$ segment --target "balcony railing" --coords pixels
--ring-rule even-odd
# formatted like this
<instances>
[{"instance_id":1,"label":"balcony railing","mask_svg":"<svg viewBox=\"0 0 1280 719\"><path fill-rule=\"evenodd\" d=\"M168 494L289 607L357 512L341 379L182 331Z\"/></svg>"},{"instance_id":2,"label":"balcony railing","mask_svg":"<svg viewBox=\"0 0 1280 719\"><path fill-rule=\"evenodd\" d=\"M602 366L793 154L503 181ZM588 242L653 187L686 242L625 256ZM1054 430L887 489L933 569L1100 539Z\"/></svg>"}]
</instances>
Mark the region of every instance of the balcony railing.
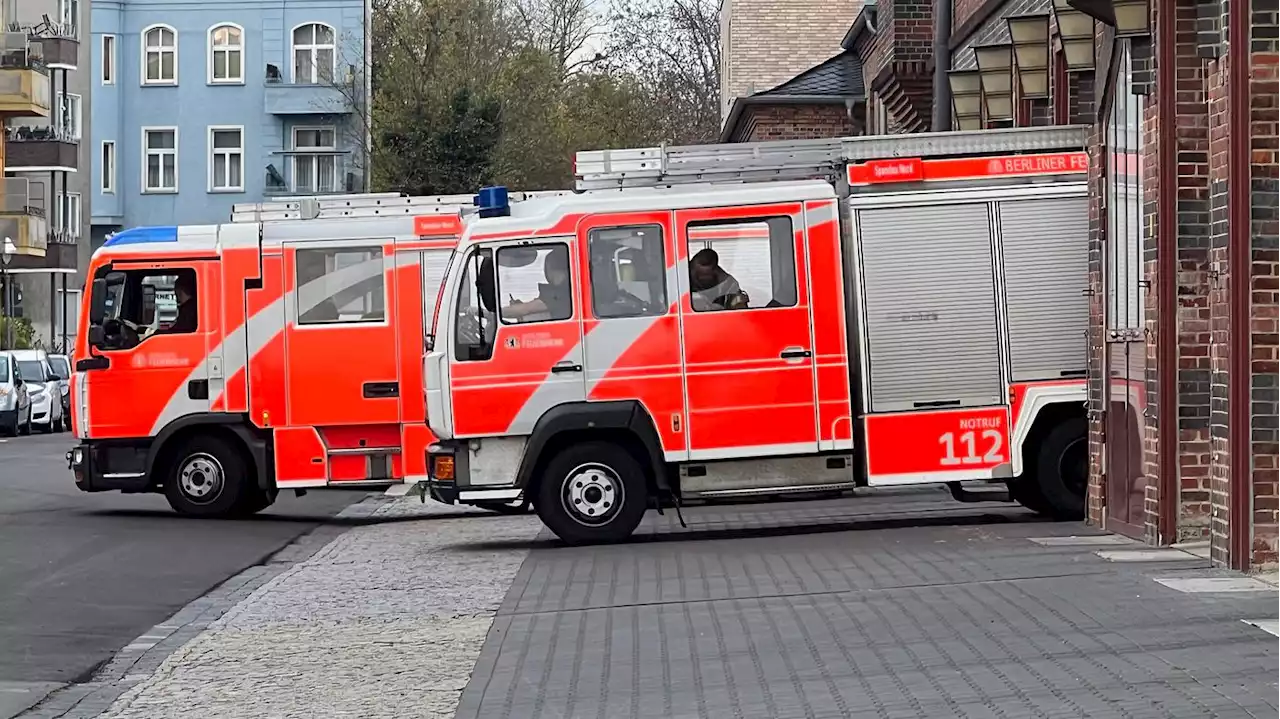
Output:
<instances>
[{"instance_id":1,"label":"balcony railing","mask_svg":"<svg viewBox=\"0 0 1280 719\"><path fill-rule=\"evenodd\" d=\"M24 125L5 128L6 153L5 162L8 171L74 171L78 169L78 149L79 139L67 128L47 125L39 126Z\"/></svg>"},{"instance_id":2,"label":"balcony railing","mask_svg":"<svg viewBox=\"0 0 1280 719\"><path fill-rule=\"evenodd\" d=\"M265 112L274 115L347 114L354 112L352 99L343 88L334 82L311 83L307 82L289 82L274 65L268 65L265 80Z\"/></svg>"},{"instance_id":3,"label":"balcony railing","mask_svg":"<svg viewBox=\"0 0 1280 719\"><path fill-rule=\"evenodd\" d=\"M48 224L44 207L37 204L37 197L32 193L30 180L24 178L4 178L0 188L0 234L11 239L16 246L18 255L44 257L48 244Z\"/></svg>"},{"instance_id":4,"label":"balcony railing","mask_svg":"<svg viewBox=\"0 0 1280 719\"><path fill-rule=\"evenodd\" d=\"M5 32L0 35L0 116L48 117L51 109L51 99L49 71L44 61L43 50L39 43L30 42L26 33Z\"/></svg>"},{"instance_id":5,"label":"balcony railing","mask_svg":"<svg viewBox=\"0 0 1280 719\"><path fill-rule=\"evenodd\" d=\"M73 23L54 22L46 13L39 23L26 23L10 22L7 31L14 33L21 33L40 46L42 53L42 61L49 66L61 69L76 70L78 62L78 27Z\"/></svg>"}]
</instances>

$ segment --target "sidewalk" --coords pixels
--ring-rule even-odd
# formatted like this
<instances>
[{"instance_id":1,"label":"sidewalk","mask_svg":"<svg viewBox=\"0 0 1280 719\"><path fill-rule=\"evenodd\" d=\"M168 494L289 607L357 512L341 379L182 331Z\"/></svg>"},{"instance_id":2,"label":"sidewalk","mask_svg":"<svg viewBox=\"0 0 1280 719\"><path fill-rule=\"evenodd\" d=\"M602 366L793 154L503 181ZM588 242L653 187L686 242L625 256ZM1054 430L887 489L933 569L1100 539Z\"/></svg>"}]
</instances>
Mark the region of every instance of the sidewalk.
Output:
<instances>
[{"instance_id":1,"label":"sidewalk","mask_svg":"<svg viewBox=\"0 0 1280 719\"><path fill-rule=\"evenodd\" d=\"M1034 717L1145 718L1274 717L1277 713L1277 591L1267 584L1210 568L1204 559L1176 550L1154 550L1074 525L1036 522L1017 509L953 503L941 492L686 510L687 529L651 511L635 543L607 547L565 548L550 540L534 516L465 515L444 505L378 498L361 505L374 522L310 540L318 550L297 549L294 563L253 585L254 579L140 639L142 661L125 653L77 696L61 692L30 716L107 717L462 717L528 719L559 717L877 717ZM176 647L165 659L144 657ZM194 615L195 629L179 629Z\"/></svg>"}]
</instances>

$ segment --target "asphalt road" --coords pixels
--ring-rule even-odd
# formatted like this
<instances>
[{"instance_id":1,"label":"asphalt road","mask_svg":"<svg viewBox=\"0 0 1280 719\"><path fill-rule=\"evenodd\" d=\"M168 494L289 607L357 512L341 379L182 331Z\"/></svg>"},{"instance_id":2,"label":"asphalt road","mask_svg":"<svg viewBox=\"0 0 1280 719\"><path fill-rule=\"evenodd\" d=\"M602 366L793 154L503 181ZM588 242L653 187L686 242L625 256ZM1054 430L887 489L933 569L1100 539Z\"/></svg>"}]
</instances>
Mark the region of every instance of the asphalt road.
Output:
<instances>
[{"instance_id":1,"label":"asphalt road","mask_svg":"<svg viewBox=\"0 0 1280 719\"><path fill-rule=\"evenodd\" d=\"M257 517L240 521L192 520L175 515L161 495L86 494L77 490L65 465L64 453L74 444L70 434L0 439L0 717L9 717L61 684L87 680L95 668L132 640L229 577L258 562L365 495L355 491L315 491L302 498L283 493L277 503Z\"/></svg>"}]
</instances>

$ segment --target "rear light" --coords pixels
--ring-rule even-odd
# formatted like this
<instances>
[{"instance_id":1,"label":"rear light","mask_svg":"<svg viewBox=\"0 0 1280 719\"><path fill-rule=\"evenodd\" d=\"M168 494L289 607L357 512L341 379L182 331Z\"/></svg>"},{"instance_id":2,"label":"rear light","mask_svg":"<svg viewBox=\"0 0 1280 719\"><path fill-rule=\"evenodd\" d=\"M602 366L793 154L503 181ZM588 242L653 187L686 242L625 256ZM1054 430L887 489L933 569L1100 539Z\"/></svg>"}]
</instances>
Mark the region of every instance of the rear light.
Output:
<instances>
[{"instance_id":1,"label":"rear light","mask_svg":"<svg viewBox=\"0 0 1280 719\"><path fill-rule=\"evenodd\" d=\"M432 477L437 480L448 481L453 481L455 478L455 464L454 457L447 455L441 455L433 458L432 465Z\"/></svg>"}]
</instances>

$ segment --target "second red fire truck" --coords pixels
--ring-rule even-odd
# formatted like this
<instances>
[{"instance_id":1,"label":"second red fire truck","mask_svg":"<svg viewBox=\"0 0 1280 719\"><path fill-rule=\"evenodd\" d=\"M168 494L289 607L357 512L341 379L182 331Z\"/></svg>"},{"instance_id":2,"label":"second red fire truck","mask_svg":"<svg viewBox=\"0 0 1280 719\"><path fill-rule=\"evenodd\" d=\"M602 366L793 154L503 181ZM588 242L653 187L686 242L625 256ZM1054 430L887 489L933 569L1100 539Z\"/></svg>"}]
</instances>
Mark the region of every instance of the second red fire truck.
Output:
<instances>
[{"instance_id":1,"label":"second red fire truck","mask_svg":"<svg viewBox=\"0 0 1280 719\"><path fill-rule=\"evenodd\" d=\"M444 276L424 371L429 426L438 439L428 451L429 493L443 502L530 501L554 533L569 542L613 541L629 536L649 507L676 506L687 499L843 490L855 487L947 483L960 499L973 497L961 482L1002 483L1017 502L1061 516L1082 515L1087 473L1086 409L1087 221L1085 127L1058 127L578 153L578 194L512 205L496 187L478 197L481 218L469 224Z\"/></svg>"}]
</instances>

